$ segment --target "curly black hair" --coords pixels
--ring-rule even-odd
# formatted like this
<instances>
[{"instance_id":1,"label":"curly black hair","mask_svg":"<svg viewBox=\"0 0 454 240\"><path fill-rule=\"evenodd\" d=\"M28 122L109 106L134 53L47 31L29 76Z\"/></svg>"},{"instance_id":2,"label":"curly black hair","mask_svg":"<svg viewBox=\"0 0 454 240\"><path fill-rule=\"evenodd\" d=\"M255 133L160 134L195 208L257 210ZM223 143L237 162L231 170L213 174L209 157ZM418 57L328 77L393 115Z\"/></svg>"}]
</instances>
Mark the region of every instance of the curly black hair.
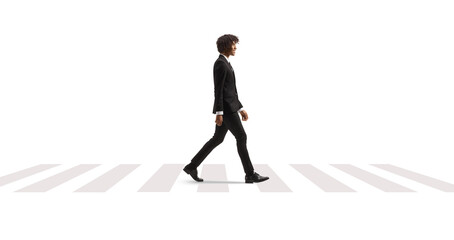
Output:
<instances>
[{"instance_id":1,"label":"curly black hair","mask_svg":"<svg viewBox=\"0 0 454 240\"><path fill-rule=\"evenodd\" d=\"M235 43L235 44L239 42L239 40L237 36L230 34L225 34L217 39L217 42L216 42L219 53L224 53L228 52L231 48L233 43Z\"/></svg>"}]
</instances>

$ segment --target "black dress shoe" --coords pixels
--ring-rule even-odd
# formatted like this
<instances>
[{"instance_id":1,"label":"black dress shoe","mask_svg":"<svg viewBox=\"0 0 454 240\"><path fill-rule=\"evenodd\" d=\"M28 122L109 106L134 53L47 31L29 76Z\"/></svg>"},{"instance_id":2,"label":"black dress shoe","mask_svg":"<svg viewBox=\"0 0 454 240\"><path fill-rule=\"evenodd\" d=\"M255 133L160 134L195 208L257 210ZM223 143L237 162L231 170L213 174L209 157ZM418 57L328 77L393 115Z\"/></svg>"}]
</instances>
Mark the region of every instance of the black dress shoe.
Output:
<instances>
[{"instance_id":1,"label":"black dress shoe","mask_svg":"<svg viewBox=\"0 0 454 240\"><path fill-rule=\"evenodd\" d=\"M266 176L262 176L255 172L253 173L255 174L250 175L245 177L245 182L248 183L261 182L265 181L269 179L270 178Z\"/></svg>"},{"instance_id":2,"label":"black dress shoe","mask_svg":"<svg viewBox=\"0 0 454 240\"><path fill-rule=\"evenodd\" d=\"M203 180L203 179L198 177L197 175L198 175L197 169L190 169L186 166L183 170L192 177L195 181L200 182L204 181Z\"/></svg>"}]
</instances>

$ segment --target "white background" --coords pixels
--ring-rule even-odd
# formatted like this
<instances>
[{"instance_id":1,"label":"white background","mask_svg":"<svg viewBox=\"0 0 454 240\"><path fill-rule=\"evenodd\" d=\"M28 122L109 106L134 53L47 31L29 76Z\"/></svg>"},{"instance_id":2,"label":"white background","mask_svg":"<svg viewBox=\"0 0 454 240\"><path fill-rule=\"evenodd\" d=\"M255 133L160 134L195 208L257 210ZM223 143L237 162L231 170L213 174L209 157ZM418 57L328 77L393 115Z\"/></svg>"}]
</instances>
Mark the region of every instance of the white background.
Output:
<instances>
[{"instance_id":1,"label":"white background","mask_svg":"<svg viewBox=\"0 0 454 240\"><path fill-rule=\"evenodd\" d=\"M3 175L21 167L44 163L78 164L83 163L137 163L144 164L187 163L212 135L215 129L214 116L211 112L214 100L212 66L218 55L215 42L219 36L228 33L237 35L240 40L236 56L230 58L236 74L239 97L249 115L249 120L243 124L248 135L248 148L253 163L276 164L305 163L347 163L354 164L389 163L420 170L428 175L452 182L454 131L454 57L454 6L450 1L105 1L1 1L0 6L0 157ZM203 239L261 238L346 239L406 239L418 237L422 239L453 239L446 223L452 220L452 195L433 192L429 194L402 195L365 193L353 195L333 194L186 194L169 193L156 195L118 194L80 195L68 194L2 194L1 221L3 239L45 238L50 239L173 239L180 237ZM210 154L205 163L227 163L242 171L233 136L229 132L223 144Z\"/></svg>"}]
</instances>

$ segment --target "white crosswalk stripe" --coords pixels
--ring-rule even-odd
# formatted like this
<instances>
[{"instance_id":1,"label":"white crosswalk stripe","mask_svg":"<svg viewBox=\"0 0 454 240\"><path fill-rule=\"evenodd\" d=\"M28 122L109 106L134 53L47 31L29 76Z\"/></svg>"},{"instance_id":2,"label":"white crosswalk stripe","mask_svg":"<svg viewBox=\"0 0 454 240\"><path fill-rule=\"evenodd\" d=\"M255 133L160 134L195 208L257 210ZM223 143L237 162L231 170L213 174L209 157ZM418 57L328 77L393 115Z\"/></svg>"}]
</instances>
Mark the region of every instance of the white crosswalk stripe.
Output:
<instances>
[{"instance_id":1,"label":"white crosswalk stripe","mask_svg":"<svg viewBox=\"0 0 454 240\"><path fill-rule=\"evenodd\" d=\"M254 184L245 184L242 169L223 164L205 164L199 167L199 176L205 179L203 183L196 182L188 175L182 171L184 164L156 164L152 166L145 164L121 164L113 167L108 164L82 164L73 166L62 164L40 164L10 173L0 177L0 192L126 192L228 192L232 193L257 192L291 192L296 193L329 192L424 192L429 190L441 192L454 192L454 184L424 175L408 169L388 164L372 164L361 166L350 164L285 164L277 165L255 164L256 171L263 175L271 177L268 181Z\"/></svg>"}]
</instances>

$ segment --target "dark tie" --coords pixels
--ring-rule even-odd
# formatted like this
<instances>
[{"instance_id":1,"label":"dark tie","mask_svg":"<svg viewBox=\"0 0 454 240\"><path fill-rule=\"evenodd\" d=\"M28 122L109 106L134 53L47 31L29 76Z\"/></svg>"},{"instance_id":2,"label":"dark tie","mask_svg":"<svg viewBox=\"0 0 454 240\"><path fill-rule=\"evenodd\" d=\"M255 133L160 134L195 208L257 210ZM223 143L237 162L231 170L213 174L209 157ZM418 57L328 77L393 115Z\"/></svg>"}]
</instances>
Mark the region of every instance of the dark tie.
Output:
<instances>
[{"instance_id":1,"label":"dark tie","mask_svg":"<svg viewBox=\"0 0 454 240\"><path fill-rule=\"evenodd\" d=\"M228 63L229 65L232 71L233 71L233 67L231 65L229 61Z\"/></svg>"}]
</instances>

